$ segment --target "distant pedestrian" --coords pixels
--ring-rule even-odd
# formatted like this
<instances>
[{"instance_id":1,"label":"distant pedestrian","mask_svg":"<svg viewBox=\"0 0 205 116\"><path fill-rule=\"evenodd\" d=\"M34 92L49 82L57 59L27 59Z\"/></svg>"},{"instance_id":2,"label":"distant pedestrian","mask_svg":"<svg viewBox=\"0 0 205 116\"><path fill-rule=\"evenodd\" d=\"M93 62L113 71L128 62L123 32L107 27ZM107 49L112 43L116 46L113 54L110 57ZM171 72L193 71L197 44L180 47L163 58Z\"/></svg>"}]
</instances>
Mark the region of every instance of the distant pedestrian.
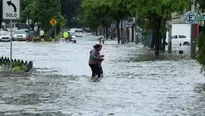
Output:
<instances>
[{"instance_id":1,"label":"distant pedestrian","mask_svg":"<svg viewBox=\"0 0 205 116\"><path fill-rule=\"evenodd\" d=\"M44 39L44 32L41 28L40 33L40 38L43 39Z\"/></svg>"},{"instance_id":2,"label":"distant pedestrian","mask_svg":"<svg viewBox=\"0 0 205 116\"><path fill-rule=\"evenodd\" d=\"M103 37L101 35L98 39L100 45L102 42Z\"/></svg>"}]
</instances>

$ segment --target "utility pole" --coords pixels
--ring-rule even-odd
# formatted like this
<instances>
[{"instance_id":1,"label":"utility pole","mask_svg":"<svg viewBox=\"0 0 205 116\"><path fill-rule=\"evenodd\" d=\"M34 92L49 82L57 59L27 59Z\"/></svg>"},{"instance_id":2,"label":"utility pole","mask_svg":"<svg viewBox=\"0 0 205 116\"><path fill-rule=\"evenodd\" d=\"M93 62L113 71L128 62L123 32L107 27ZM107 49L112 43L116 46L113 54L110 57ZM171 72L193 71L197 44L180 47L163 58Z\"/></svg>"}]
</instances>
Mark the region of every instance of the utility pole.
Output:
<instances>
[{"instance_id":1,"label":"utility pole","mask_svg":"<svg viewBox=\"0 0 205 116\"><path fill-rule=\"evenodd\" d=\"M195 59L196 55L196 45L198 34L198 27L199 29L198 24L197 25L198 21L197 22L196 24L191 24L191 42L190 51L190 55L192 59ZM192 7L191 10L191 11L196 13L196 18L198 14L197 11L197 2L194 0L194 4L193 3L192 6L194 5L194 8ZM198 20L198 19L195 19L197 20Z\"/></svg>"}]
</instances>

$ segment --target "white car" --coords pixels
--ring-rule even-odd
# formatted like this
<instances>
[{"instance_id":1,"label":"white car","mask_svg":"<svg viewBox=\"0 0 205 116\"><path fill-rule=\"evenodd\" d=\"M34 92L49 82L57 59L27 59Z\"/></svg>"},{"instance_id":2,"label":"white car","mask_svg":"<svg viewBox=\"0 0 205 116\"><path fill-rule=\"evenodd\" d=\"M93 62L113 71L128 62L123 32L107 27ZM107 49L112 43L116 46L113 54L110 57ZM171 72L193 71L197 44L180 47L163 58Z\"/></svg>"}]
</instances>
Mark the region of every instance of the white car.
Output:
<instances>
[{"instance_id":1,"label":"white car","mask_svg":"<svg viewBox=\"0 0 205 116\"><path fill-rule=\"evenodd\" d=\"M3 42L9 42L11 38L11 36L9 32L5 31L0 31L0 41Z\"/></svg>"},{"instance_id":2,"label":"white car","mask_svg":"<svg viewBox=\"0 0 205 116\"><path fill-rule=\"evenodd\" d=\"M2 33L4 34L0 34L0 41L3 42L9 42L11 39L11 35L10 34Z\"/></svg>"},{"instance_id":3,"label":"white car","mask_svg":"<svg viewBox=\"0 0 205 116\"><path fill-rule=\"evenodd\" d=\"M190 37L188 37L184 35L173 35L171 39L172 39L171 42L172 42L172 46L178 46L183 45L181 46L188 45L186 46L190 45L190 41L191 41ZM166 45L168 45L168 38L166 38Z\"/></svg>"},{"instance_id":4,"label":"white car","mask_svg":"<svg viewBox=\"0 0 205 116\"><path fill-rule=\"evenodd\" d=\"M15 31L13 35L13 39L16 41L26 41L28 38L28 33L27 33L23 30L24 31L21 30L17 30L19 31Z\"/></svg>"}]
</instances>

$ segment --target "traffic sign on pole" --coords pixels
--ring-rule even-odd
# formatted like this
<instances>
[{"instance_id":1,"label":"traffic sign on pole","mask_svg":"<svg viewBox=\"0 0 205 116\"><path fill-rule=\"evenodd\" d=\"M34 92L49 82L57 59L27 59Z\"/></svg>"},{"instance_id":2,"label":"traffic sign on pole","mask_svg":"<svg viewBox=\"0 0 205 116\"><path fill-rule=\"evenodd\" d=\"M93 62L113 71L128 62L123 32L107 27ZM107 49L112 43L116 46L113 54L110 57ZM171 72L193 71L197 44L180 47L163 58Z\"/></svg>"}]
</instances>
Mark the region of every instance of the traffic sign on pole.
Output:
<instances>
[{"instance_id":1,"label":"traffic sign on pole","mask_svg":"<svg viewBox=\"0 0 205 116\"><path fill-rule=\"evenodd\" d=\"M50 21L50 24L54 26L55 24L56 26L57 22L53 17Z\"/></svg>"},{"instance_id":2,"label":"traffic sign on pole","mask_svg":"<svg viewBox=\"0 0 205 116\"><path fill-rule=\"evenodd\" d=\"M186 15L186 22L192 24L197 24L198 22L197 14L195 13L190 13Z\"/></svg>"},{"instance_id":3,"label":"traffic sign on pole","mask_svg":"<svg viewBox=\"0 0 205 116\"><path fill-rule=\"evenodd\" d=\"M20 19L20 0L3 0L3 19L6 19L4 20L8 19L13 20Z\"/></svg>"},{"instance_id":4,"label":"traffic sign on pole","mask_svg":"<svg viewBox=\"0 0 205 116\"><path fill-rule=\"evenodd\" d=\"M205 21L205 15L203 16L204 15L198 17L199 22L200 21Z\"/></svg>"}]
</instances>

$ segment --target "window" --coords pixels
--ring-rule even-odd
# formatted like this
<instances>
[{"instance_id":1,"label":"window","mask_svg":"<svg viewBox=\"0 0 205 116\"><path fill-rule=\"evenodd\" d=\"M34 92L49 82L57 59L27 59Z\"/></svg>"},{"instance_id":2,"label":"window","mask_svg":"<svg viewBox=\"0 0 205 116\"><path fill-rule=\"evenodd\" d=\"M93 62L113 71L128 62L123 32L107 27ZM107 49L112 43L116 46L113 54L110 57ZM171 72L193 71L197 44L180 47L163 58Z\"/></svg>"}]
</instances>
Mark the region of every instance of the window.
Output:
<instances>
[{"instance_id":1,"label":"window","mask_svg":"<svg viewBox=\"0 0 205 116\"><path fill-rule=\"evenodd\" d=\"M177 35L173 35L175 36L172 36L172 39L177 39Z\"/></svg>"},{"instance_id":2,"label":"window","mask_svg":"<svg viewBox=\"0 0 205 116\"><path fill-rule=\"evenodd\" d=\"M179 35L179 38L185 38L187 37L183 35Z\"/></svg>"}]
</instances>

